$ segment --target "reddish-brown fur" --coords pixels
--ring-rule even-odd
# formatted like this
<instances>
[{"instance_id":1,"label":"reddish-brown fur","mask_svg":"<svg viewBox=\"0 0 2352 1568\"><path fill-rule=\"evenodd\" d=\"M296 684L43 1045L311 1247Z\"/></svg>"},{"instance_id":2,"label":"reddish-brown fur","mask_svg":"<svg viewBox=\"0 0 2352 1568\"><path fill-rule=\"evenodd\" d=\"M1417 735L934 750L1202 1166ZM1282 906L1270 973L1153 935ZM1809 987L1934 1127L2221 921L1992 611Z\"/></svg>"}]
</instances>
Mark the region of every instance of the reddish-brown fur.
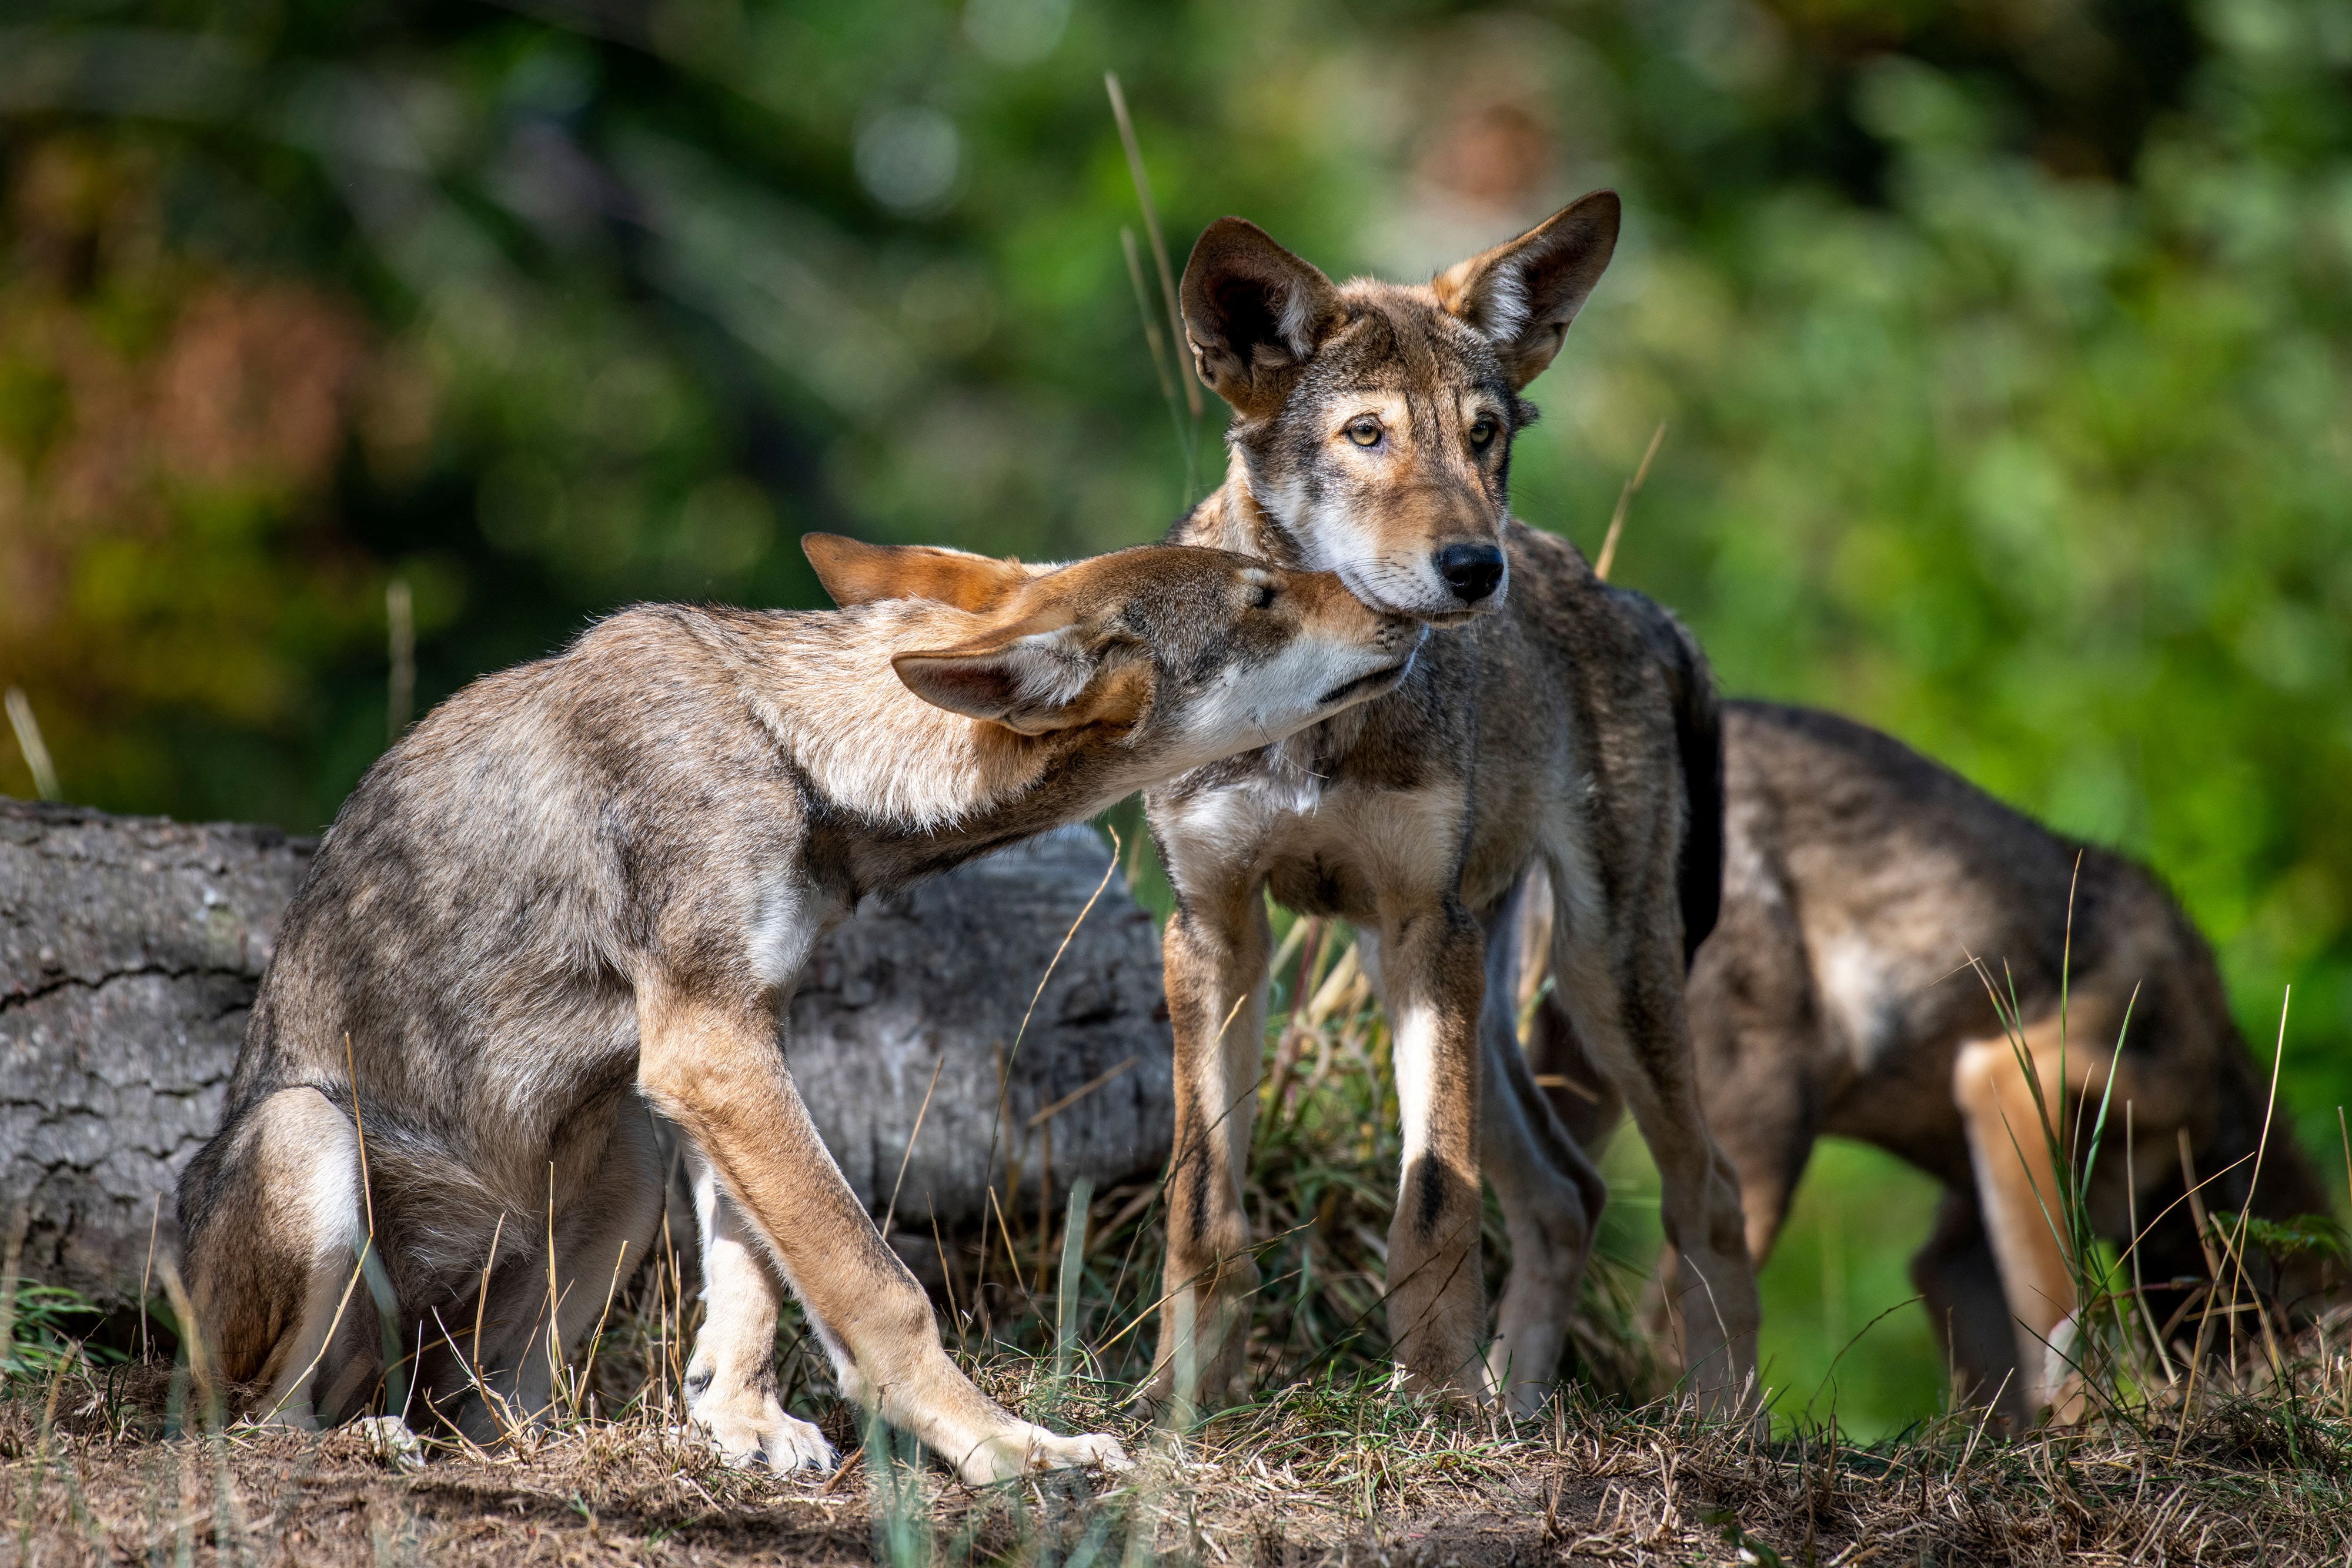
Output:
<instances>
[{"instance_id":1,"label":"reddish-brown fur","mask_svg":"<svg viewBox=\"0 0 2352 1568\"><path fill-rule=\"evenodd\" d=\"M778 1040L778 1023L816 938L863 898L1109 804L1160 774L1202 764L1388 689L1411 664L1422 629L1365 608L1335 580L1213 551L1155 546L1055 569L814 539L814 561L850 609L817 614L646 605L606 619L559 656L483 678L440 706L378 761L339 815L287 917L233 1080L223 1129L189 1166L179 1201L198 1328L234 1379L262 1381L261 1416L301 1422L365 1408L385 1367L378 1306L404 1343L419 1418L439 1412L479 1437L549 1406L556 1359L584 1334L614 1272L645 1258L662 1204L652 1115L682 1133L703 1236L709 1318L687 1368L689 1413L728 1458L783 1467L832 1462L824 1439L778 1404L771 1364L781 1291L797 1292L847 1395L921 1438L975 1482L1041 1466L1121 1461L1108 1437L1058 1437L995 1406L945 1356L923 1291L887 1248L814 1133ZM362 1253L372 1280L348 1312L337 1305Z\"/></svg>"},{"instance_id":2,"label":"reddish-brown fur","mask_svg":"<svg viewBox=\"0 0 2352 1568\"><path fill-rule=\"evenodd\" d=\"M2016 1426L2053 1403L2072 1409L2065 1360L2049 1348L2079 1302L2063 1248L2044 1110L2059 1112L2077 1171L2086 1161L2079 1134L2106 1097L2109 1128L2085 1198L2095 1231L2122 1249L2142 1228L2135 1260L2160 1322L2183 1299L2172 1281L2208 1273L2183 1196L2183 1137L2210 1210L2284 1218L2328 1209L2326 1196L2287 1126L2271 1124L2257 1183L2252 1160L2264 1140L2266 1082L2231 1019L2216 963L2194 925L2152 874L2115 852L2063 839L1888 737L1828 713L1744 701L1725 706L1727 860L1722 915L1691 973L1690 1010L1704 1099L1711 1124L1739 1173L1750 1252L1768 1258L1816 1137L1828 1133L1872 1142L1946 1185L1940 1219L1911 1267L1965 1399L1991 1402ZM1565 1017L1544 1002L1529 1048L1538 1071L1594 1089ZM1555 1105L1581 1136L1597 1137L1617 1115L1612 1096L1560 1091ZM2320 1282L2288 1270L2283 1294L2304 1306ZM2013 1004L2022 1041L2012 1041L1988 979ZM2257 1257L2253 1280L2274 1282Z\"/></svg>"},{"instance_id":3,"label":"reddish-brown fur","mask_svg":"<svg viewBox=\"0 0 2352 1568\"><path fill-rule=\"evenodd\" d=\"M1262 751L1204 768L1147 791L1147 809L1178 896L1164 944L1177 1049L1178 1124L1157 1396L1167 1396L1189 1333L1208 1398L1229 1396L1244 1375L1239 1319L1256 1280L1240 1189L1253 1121L1268 945L1263 895L1355 924L1393 1022L1405 1159L1390 1245L1390 1324L1398 1359L1413 1385L1531 1408L1549 1394L1603 1186L1528 1077L1512 1027L1516 947L1489 942L1530 865L1544 865L1557 892L1560 995L1632 1104L1663 1172L1664 1224L1684 1244L1683 1291L1706 1305L1686 1315L1696 1380L1714 1406L1735 1404L1750 1382L1757 1308L1731 1166L1713 1146L1701 1116L1681 1000L1686 951L1711 922L1720 857L1714 700L1703 657L1681 627L1651 602L1598 581L1574 549L1508 517L1509 438L1535 415L1518 392L1549 363L1612 251L1619 204L1601 192L1422 287L1331 280L1240 219L1213 225L1196 246L1182 286L1185 323L1201 374L1235 410L1227 479L1171 537L1333 571L1367 602L1441 626L1401 689ZM1513 1265L1494 1343L1486 1350L1477 1247L1481 1166L1495 1180L1512 1234Z\"/></svg>"}]
</instances>

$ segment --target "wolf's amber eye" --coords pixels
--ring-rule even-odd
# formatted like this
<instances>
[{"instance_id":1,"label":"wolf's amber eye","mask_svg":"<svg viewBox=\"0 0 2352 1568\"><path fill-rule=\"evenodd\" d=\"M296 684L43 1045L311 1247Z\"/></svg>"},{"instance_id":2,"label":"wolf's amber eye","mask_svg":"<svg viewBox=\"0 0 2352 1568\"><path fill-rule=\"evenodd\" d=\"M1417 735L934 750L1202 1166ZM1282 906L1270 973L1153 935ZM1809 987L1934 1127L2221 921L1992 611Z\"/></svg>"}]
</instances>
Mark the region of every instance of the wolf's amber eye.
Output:
<instances>
[{"instance_id":1,"label":"wolf's amber eye","mask_svg":"<svg viewBox=\"0 0 2352 1568\"><path fill-rule=\"evenodd\" d=\"M1349 437L1358 446L1370 447L1378 444L1382 436L1382 427L1377 419L1366 416L1350 423L1346 428Z\"/></svg>"},{"instance_id":2,"label":"wolf's amber eye","mask_svg":"<svg viewBox=\"0 0 2352 1568\"><path fill-rule=\"evenodd\" d=\"M1497 432L1496 423L1490 416L1481 415L1469 429L1469 438L1474 447L1482 449L1490 444Z\"/></svg>"}]
</instances>

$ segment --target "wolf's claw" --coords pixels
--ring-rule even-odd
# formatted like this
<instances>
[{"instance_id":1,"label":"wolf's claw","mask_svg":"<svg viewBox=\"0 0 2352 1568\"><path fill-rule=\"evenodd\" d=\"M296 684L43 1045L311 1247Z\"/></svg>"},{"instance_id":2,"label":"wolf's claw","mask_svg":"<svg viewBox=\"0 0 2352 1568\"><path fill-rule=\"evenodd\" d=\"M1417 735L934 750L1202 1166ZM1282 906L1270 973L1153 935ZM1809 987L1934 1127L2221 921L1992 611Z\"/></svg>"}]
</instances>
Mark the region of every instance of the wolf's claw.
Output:
<instances>
[{"instance_id":1,"label":"wolf's claw","mask_svg":"<svg viewBox=\"0 0 2352 1568\"><path fill-rule=\"evenodd\" d=\"M782 1475L800 1469L831 1469L838 1463L835 1448L814 1424L787 1415L772 1397L757 1401L761 1407L739 1411L708 1407L692 1415L691 1430L716 1449L726 1463L741 1468L766 1468Z\"/></svg>"}]
</instances>

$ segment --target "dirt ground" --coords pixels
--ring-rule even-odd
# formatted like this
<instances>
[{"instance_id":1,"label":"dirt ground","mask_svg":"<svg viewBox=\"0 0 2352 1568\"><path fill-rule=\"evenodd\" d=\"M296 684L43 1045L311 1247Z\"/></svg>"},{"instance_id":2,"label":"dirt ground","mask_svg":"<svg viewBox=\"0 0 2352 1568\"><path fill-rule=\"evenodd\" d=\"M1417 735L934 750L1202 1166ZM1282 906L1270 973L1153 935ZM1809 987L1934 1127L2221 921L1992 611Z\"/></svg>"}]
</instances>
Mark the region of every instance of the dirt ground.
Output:
<instances>
[{"instance_id":1,"label":"dirt ground","mask_svg":"<svg viewBox=\"0 0 2352 1568\"><path fill-rule=\"evenodd\" d=\"M15 1454L7 1470L16 1526L0 1547L0 1562L48 1564L95 1563L747 1564L895 1561L1097 1563L1146 1561L1289 1565L1329 1562L1468 1568L1580 1558L1605 1561L1710 1556L1727 1561L1717 1529L1693 1532L1654 1473L1612 1480L1538 1461L1514 1475L1502 1454L1467 1455L1459 1477L1413 1476L1408 1500L1371 1465L1356 1500L1248 1459L1154 1457L1119 1479L1055 1476L973 1493L932 1467L890 1478L916 1489L914 1552L893 1551L892 1485L877 1486L862 1453L828 1477L777 1478L721 1469L691 1443L609 1426L560 1435L529 1456L438 1456L406 1471L359 1433L234 1432L225 1438L146 1442L55 1437L46 1460ZM1139 1515L1150 1533L1130 1546Z\"/></svg>"},{"instance_id":2,"label":"dirt ground","mask_svg":"<svg viewBox=\"0 0 2352 1568\"><path fill-rule=\"evenodd\" d=\"M2219 1402L2184 1436L2168 1427L2084 1429L2003 1443L1958 1416L1901 1443L1857 1449L1826 1432L1776 1444L1673 1406L1573 1402L1524 1426L1409 1405L1374 1385L1291 1387L1213 1419L1181 1442L1118 1419L1107 1400L1018 1383L1003 1375L991 1391L1066 1427L1116 1430L1141 1463L1114 1478L1063 1473L974 1491L918 1457L875 1462L847 1406L830 1401L820 1414L846 1458L833 1473L782 1478L724 1468L699 1444L645 1420L574 1420L492 1452L448 1445L405 1456L354 1427L320 1436L254 1427L180 1438L158 1434L152 1402L80 1377L57 1379L46 1397L0 1400L0 1477L8 1511L0 1564L604 1564L889 1563L890 1568L1143 1568L1144 1563L1225 1568L1512 1568L1538 1563L1941 1564L1969 1563L2343 1563L2352 1546L2352 1425L2317 1401Z\"/></svg>"}]
</instances>

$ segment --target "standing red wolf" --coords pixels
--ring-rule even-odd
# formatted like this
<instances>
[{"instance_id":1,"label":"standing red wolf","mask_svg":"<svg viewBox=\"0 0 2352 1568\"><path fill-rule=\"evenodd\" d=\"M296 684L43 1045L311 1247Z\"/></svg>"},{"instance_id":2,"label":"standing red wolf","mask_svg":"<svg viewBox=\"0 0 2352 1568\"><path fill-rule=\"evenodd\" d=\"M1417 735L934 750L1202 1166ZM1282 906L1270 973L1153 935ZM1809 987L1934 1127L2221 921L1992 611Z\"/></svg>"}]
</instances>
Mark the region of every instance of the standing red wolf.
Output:
<instances>
[{"instance_id":1,"label":"standing red wolf","mask_svg":"<svg viewBox=\"0 0 2352 1568\"><path fill-rule=\"evenodd\" d=\"M684 1134L698 1197L709 1315L686 1374L691 1417L727 1457L784 1468L833 1462L825 1439L778 1403L772 1363L782 1289L798 1295L847 1396L919 1437L976 1483L1037 1467L1121 1461L1109 1437L1056 1437L984 1397L943 1353L928 1298L882 1239L818 1138L794 1086L778 1025L813 945L862 899L1107 806L1150 780L1282 736L1396 684L1423 638L1415 622L1365 608L1334 579L1195 549L1139 548L1052 570L942 550L880 549L813 535L807 552L846 611L803 614L673 605L625 610L553 658L482 678L433 712L372 768L325 837L260 988L220 1130L185 1172L179 1206L199 1331L232 1380L261 1385L258 1415L305 1423L364 1409L386 1367L374 1311L339 1308L364 1252L413 1364L416 1402L485 1437L495 1423L480 1391L524 1416L549 1406L555 1359L588 1330L614 1273L646 1257L663 1203L649 1106Z\"/></svg>"},{"instance_id":2,"label":"standing red wolf","mask_svg":"<svg viewBox=\"0 0 2352 1568\"><path fill-rule=\"evenodd\" d=\"M1391 1338L1411 1385L1533 1409L1549 1393L1605 1187L1529 1078L1513 1030L1515 943L1487 941L1530 864L1545 866L1557 894L1553 963L1579 1033L1630 1105L1662 1171L1664 1225L1680 1245L1690 1366L1711 1407L1728 1408L1751 1382L1758 1308L1732 1169L1702 1119L1682 1000L1686 956L1712 924L1721 867L1715 695L1700 650L1652 602L1599 581L1573 547L1512 520L1507 499L1511 440L1536 414L1518 392L1549 363L1612 252L1621 209L1604 191L1418 287L1360 280L1339 286L1241 219L1217 222L1198 241L1182 280L1183 321L1200 374L1234 409L1227 478L1170 537L1338 574L1368 604L1441 627L1399 689L1276 744L1194 770L1147 791L1147 811L1178 898L1164 943L1176 1045L1177 1137L1155 1397L1171 1393L1180 1341L1195 1333L1204 1396L1228 1397L1244 1377L1245 1302L1258 1283L1242 1190L1254 1119L1269 940L1264 897L1355 925L1393 1026L1404 1160L1387 1260ZM1514 1250L1497 1331L1486 1350L1478 1241L1482 1163L1500 1196ZM1481 1033L1513 1044L1483 1073Z\"/></svg>"}]
</instances>

